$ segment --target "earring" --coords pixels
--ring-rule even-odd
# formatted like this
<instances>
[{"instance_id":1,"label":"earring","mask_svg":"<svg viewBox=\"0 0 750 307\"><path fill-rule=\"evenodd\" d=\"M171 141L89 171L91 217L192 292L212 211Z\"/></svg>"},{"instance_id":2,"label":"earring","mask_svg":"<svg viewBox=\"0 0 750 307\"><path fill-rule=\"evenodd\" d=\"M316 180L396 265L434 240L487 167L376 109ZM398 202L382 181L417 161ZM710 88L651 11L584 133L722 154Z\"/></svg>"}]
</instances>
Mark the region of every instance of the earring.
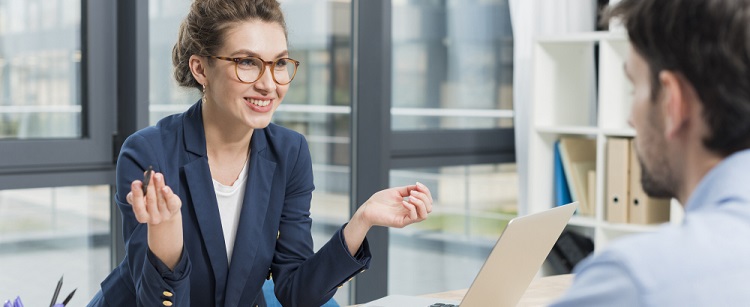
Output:
<instances>
[{"instance_id":1,"label":"earring","mask_svg":"<svg viewBox=\"0 0 750 307\"><path fill-rule=\"evenodd\" d=\"M202 99L204 103L207 101L207 96L206 91L208 86L206 85L208 84L203 84L203 95Z\"/></svg>"}]
</instances>

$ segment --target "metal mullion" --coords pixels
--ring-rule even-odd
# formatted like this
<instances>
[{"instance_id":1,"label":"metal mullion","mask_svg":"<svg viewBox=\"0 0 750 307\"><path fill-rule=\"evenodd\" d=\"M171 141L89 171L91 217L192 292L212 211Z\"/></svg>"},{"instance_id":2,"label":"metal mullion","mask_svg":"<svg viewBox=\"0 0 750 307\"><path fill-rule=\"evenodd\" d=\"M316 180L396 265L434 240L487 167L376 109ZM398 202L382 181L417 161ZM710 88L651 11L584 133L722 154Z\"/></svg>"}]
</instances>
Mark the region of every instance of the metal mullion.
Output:
<instances>
[{"instance_id":1,"label":"metal mullion","mask_svg":"<svg viewBox=\"0 0 750 307\"><path fill-rule=\"evenodd\" d=\"M149 29L148 0L132 0L130 1L117 1L116 11L117 31L117 55L116 59L117 75L117 132L114 138L114 154L118 153L126 137L139 130L149 125L149 41L148 37ZM112 243L111 264L113 268L123 259L125 250L122 236L121 217L119 212L113 204L111 215ZM111 190L112 196L116 191L114 186Z\"/></svg>"},{"instance_id":2,"label":"metal mullion","mask_svg":"<svg viewBox=\"0 0 750 307\"><path fill-rule=\"evenodd\" d=\"M353 4L352 17L352 44L352 125L351 152L352 156L351 187L351 214L374 193L387 187L389 183L391 119L390 115L391 99L391 0L369 1L354 0ZM373 256L370 268L367 272L358 275L352 286L352 296L357 304L376 299L386 295L388 287L388 229L381 227L373 227L367 236Z\"/></svg>"}]
</instances>

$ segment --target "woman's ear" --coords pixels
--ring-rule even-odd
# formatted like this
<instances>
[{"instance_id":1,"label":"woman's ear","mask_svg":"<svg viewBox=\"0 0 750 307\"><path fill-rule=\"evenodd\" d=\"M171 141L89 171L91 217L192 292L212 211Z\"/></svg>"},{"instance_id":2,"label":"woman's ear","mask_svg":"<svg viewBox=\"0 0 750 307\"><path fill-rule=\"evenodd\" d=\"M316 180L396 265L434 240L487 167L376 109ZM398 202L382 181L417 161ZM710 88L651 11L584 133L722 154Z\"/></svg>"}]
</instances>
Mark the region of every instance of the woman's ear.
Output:
<instances>
[{"instance_id":1,"label":"woman's ear","mask_svg":"<svg viewBox=\"0 0 750 307\"><path fill-rule=\"evenodd\" d=\"M189 59L189 64L190 70L193 76L197 82L205 86L207 82L207 70L206 72L207 64L207 58L195 55L191 55Z\"/></svg>"}]
</instances>

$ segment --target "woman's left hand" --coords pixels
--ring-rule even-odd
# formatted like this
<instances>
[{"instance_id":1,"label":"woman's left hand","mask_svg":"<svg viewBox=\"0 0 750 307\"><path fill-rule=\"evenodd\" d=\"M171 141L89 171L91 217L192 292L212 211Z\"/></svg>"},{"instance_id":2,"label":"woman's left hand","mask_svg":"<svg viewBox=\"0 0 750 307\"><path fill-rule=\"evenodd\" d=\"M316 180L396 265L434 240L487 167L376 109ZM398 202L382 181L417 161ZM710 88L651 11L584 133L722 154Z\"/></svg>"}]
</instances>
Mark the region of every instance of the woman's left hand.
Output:
<instances>
[{"instance_id":1,"label":"woman's left hand","mask_svg":"<svg viewBox=\"0 0 750 307\"><path fill-rule=\"evenodd\" d=\"M396 187L382 190L372 195L360 208L362 220L366 223L373 226L381 226L401 228L416 222L424 221L432 210L433 200L429 189L420 182L415 185Z\"/></svg>"}]
</instances>

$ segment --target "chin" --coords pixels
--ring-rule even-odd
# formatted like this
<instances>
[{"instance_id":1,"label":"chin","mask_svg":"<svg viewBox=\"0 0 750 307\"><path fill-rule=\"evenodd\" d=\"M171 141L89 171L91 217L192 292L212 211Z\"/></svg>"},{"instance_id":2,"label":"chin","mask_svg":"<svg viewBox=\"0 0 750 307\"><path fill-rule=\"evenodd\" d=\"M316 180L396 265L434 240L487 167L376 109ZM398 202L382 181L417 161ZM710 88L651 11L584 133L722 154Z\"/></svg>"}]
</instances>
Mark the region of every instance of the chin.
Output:
<instances>
[{"instance_id":1,"label":"chin","mask_svg":"<svg viewBox=\"0 0 750 307\"><path fill-rule=\"evenodd\" d=\"M251 129L263 129L269 126L270 124L270 120L266 121L259 121L255 120L257 121L251 121L247 123L247 126Z\"/></svg>"}]
</instances>

